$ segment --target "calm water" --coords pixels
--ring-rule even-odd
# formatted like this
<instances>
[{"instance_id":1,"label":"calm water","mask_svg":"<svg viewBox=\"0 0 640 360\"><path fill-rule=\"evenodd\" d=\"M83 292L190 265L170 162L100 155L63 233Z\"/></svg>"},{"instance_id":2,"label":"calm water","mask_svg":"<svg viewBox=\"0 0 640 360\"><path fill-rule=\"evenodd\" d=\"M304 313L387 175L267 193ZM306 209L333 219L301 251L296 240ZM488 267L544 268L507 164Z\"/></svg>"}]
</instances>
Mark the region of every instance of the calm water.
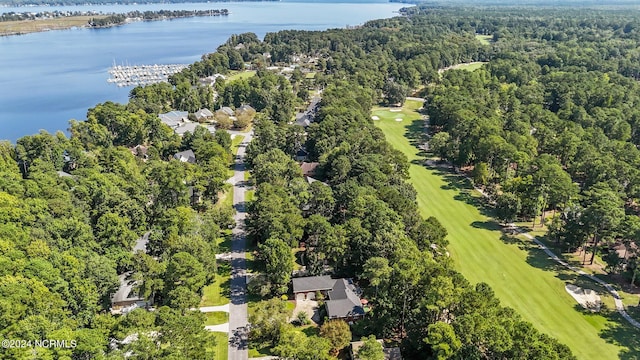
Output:
<instances>
[{"instance_id":1,"label":"calm water","mask_svg":"<svg viewBox=\"0 0 640 360\"><path fill-rule=\"evenodd\" d=\"M229 9L232 13L227 17L204 17L152 22L139 22L107 29L75 29L37 33L20 36L0 37L0 138L14 141L22 136L37 133L41 128L51 132L68 129L68 119L85 119L87 109L107 100L125 103L131 88L121 88L106 82L108 76L107 69L115 62L119 64L154 64L191 63L200 59L202 54L212 52L232 34L254 31L261 39L266 33L286 29L319 30L361 24L372 19L391 17L405 4L378 2L373 1L364 2L340 3L284 2L181 4L52 7L0 8L0 12L19 11L34 11L61 9L112 12L125 12L134 10L187 9Z\"/></svg>"}]
</instances>

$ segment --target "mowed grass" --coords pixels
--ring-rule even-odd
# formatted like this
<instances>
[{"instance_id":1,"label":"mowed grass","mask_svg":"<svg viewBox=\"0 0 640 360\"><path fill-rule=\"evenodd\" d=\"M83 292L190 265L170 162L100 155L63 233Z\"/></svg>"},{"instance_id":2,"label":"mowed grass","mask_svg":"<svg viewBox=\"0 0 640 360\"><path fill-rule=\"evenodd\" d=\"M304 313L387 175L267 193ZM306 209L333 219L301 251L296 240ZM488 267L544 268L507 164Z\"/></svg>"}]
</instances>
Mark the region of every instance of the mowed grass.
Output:
<instances>
[{"instance_id":1,"label":"mowed grass","mask_svg":"<svg viewBox=\"0 0 640 360\"><path fill-rule=\"evenodd\" d=\"M216 274L215 279L212 283L204 287L200 307L211 306L218 306L228 304L230 301L230 277L231 269L229 264L224 262L218 262L218 274Z\"/></svg>"},{"instance_id":2,"label":"mowed grass","mask_svg":"<svg viewBox=\"0 0 640 360\"><path fill-rule=\"evenodd\" d=\"M245 136L241 135L237 135L233 137L231 145L231 148L234 156L237 155L239 147L239 146L242 142L244 140Z\"/></svg>"},{"instance_id":3,"label":"mowed grass","mask_svg":"<svg viewBox=\"0 0 640 360\"><path fill-rule=\"evenodd\" d=\"M242 79L246 79L251 77L255 75L257 71L253 70L249 70L245 71L237 71L230 74L226 79L227 82L230 82Z\"/></svg>"},{"instance_id":4,"label":"mowed grass","mask_svg":"<svg viewBox=\"0 0 640 360\"><path fill-rule=\"evenodd\" d=\"M475 35L475 37L481 44L486 45L490 45L492 41L493 37L492 35Z\"/></svg>"},{"instance_id":5,"label":"mowed grass","mask_svg":"<svg viewBox=\"0 0 640 360\"><path fill-rule=\"evenodd\" d=\"M221 311L217 311L215 312L211 312L205 313L206 320L205 322L205 326L218 325L226 323L229 321L229 313Z\"/></svg>"},{"instance_id":6,"label":"mowed grass","mask_svg":"<svg viewBox=\"0 0 640 360\"><path fill-rule=\"evenodd\" d=\"M411 181L418 193L417 199L422 217L435 216L446 227L450 244L449 250L458 270L472 283L485 282L491 285L502 304L514 308L528 321L541 331L554 337L571 348L578 359L615 359L624 352L627 359L640 356L639 343L640 332L633 330L624 322L618 322L619 317L615 313L603 315L583 313L572 298L565 292L565 281L572 281L572 277L557 271L557 265L530 242L502 236L500 228L479 205L481 201L477 193L471 189L467 181L443 170L426 168L423 164L425 160L412 141L424 131L424 122L415 110L422 104L408 101L402 112L405 116L402 122L397 122L398 113L384 108L374 109L372 114L382 119L374 122L385 134L388 141L404 153L412 163L409 172Z\"/></svg>"},{"instance_id":7,"label":"mowed grass","mask_svg":"<svg viewBox=\"0 0 640 360\"><path fill-rule=\"evenodd\" d=\"M212 359L219 360L228 360L228 334L223 332L212 332L215 338L216 343L215 350L215 355Z\"/></svg>"}]
</instances>

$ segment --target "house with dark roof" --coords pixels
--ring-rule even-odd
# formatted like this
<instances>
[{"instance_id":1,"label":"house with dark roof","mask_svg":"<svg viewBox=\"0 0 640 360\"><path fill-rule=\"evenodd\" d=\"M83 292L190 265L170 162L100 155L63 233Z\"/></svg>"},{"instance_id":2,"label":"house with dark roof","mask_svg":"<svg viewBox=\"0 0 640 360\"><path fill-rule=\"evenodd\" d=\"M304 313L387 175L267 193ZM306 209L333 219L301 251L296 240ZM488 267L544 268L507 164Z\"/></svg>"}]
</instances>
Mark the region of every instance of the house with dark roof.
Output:
<instances>
[{"instance_id":1,"label":"house with dark roof","mask_svg":"<svg viewBox=\"0 0 640 360\"><path fill-rule=\"evenodd\" d=\"M196 163L196 158L194 153L191 149L176 153L174 156L174 158L182 162Z\"/></svg>"},{"instance_id":2,"label":"house with dark roof","mask_svg":"<svg viewBox=\"0 0 640 360\"><path fill-rule=\"evenodd\" d=\"M111 296L111 314L125 314L139 307L146 308L151 305L151 302L147 300L136 292L135 287L140 283L132 278L133 274L132 270L118 275L119 277L120 285L116 292ZM138 252L146 253L149 236L151 232L147 232L137 240L132 250L134 254Z\"/></svg>"},{"instance_id":3,"label":"house with dark roof","mask_svg":"<svg viewBox=\"0 0 640 360\"><path fill-rule=\"evenodd\" d=\"M297 161L303 161L307 160L308 155L307 151L303 148L301 148L296 152L295 159Z\"/></svg>"},{"instance_id":4,"label":"house with dark roof","mask_svg":"<svg viewBox=\"0 0 640 360\"><path fill-rule=\"evenodd\" d=\"M329 276L311 276L292 279L293 290L296 301L313 300L316 298L316 292L321 294L326 298L325 303L327 314L330 319L342 319L348 322L352 322L362 318L365 314L364 308L361 300L358 294L359 292L357 288L350 279L333 279Z\"/></svg>"},{"instance_id":5,"label":"house with dark roof","mask_svg":"<svg viewBox=\"0 0 640 360\"><path fill-rule=\"evenodd\" d=\"M139 283L131 278L133 272L127 272L119 275L120 285L118 289L113 295L111 299L111 314L124 314L136 308L148 306L148 302L134 291L134 287Z\"/></svg>"}]
</instances>

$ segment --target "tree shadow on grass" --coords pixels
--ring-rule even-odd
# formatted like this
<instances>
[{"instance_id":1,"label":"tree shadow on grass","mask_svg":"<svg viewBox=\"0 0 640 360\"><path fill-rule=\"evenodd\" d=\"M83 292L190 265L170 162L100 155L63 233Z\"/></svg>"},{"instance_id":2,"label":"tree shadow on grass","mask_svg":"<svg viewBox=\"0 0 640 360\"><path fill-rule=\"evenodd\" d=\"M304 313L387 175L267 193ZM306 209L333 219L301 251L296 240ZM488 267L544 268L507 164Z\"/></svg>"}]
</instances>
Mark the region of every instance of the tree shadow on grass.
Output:
<instances>
[{"instance_id":1,"label":"tree shadow on grass","mask_svg":"<svg viewBox=\"0 0 640 360\"><path fill-rule=\"evenodd\" d=\"M426 142L427 136L425 129L425 120L421 119L416 119L411 121L411 123L405 126L406 131L405 132L405 136L414 147L419 148L422 144Z\"/></svg>"},{"instance_id":2,"label":"tree shadow on grass","mask_svg":"<svg viewBox=\"0 0 640 360\"><path fill-rule=\"evenodd\" d=\"M621 350L618 354L619 359L626 360L635 360L640 359L640 329L635 328L624 319L623 319L621 315L614 311L604 316L610 321L609 326L600 331L600 336L608 342L620 346L627 347Z\"/></svg>"}]
</instances>

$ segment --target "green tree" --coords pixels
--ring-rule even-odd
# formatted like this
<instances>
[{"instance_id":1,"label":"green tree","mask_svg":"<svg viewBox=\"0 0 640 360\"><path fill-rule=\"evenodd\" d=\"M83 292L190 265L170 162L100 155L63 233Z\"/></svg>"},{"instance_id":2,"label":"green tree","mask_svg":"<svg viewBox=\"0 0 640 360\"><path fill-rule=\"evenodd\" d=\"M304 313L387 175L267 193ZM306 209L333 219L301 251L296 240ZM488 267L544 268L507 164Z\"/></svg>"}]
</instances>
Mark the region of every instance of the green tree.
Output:
<instances>
[{"instance_id":1,"label":"green tree","mask_svg":"<svg viewBox=\"0 0 640 360\"><path fill-rule=\"evenodd\" d=\"M432 151L436 154L443 160L449 160L449 151L451 139L449 133L442 131L432 136L432 137L429 141L429 146Z\"/></svg>"},{"instance_id":2,"label":"green tree","mask_svg":"<svg viewBox=\"0 0 640 360\"><path fill-rule=\"evenodd\" d=\"M289 312L286 306L286 302L278 298L273 298L267 301L262 301L257 304L254 310L249 315L250 331L249 335L252 340L261 343L268 343L274 346L279 338L281 327L287 323Z\"/></svg>"},{"instance_id":3,"label":"green tree","mask_svg":"<svg viewBox=\"0 0 640 360\"><path fill-rule=\"evenodd\" d=\"M320 329L320 336L330 341L331 347L331 351L332 355L337 356L340 350L349 345L351 338L351 332L348 324L341 320L332 320L324 322Z\"/></svg>"},{"instance_id":4,"label":"green tree","mask_svg":"<svg viewBox=\"0 0 640 360\"><path fill-rule=\"evenodd\" d=\"M294 258L290 247L282 240L275 238L269 238L264 243L259 245L258 250L260 259L265 262L267 276L273 286L272 291L277 294L282 294L287 292L288 284L290 281L290 277L293 270Z\"/></svg>"},{"instance_id":5,"label":"green tree","mask_svg":"<svg viewBox=\"0 0 640 360\"><path fill-rule=\"evenodd\" d=\"M504 224L514 222L521 208L521 204L520 200L516 194L506 192L497 196L496 203L496 217Z\"/></svg>"},{"instance_id":6,"label":"green tree","mask_svg":"<svg viewBox=\"0 0 640 360\"><path fill-rule=\"evenodd\" d=\"M428 326L428 334L424 341L428 344L430 344L438 359L448 359L460 349L462 344L456 335L453 327L447 323L441 322L437 322Z\"/></svg>"},{"instance_id":7,"label":"green tree","mask_svg":"<svg viewBox=\"0 0 640 360\"><path fill-rule=\"evenodd\" d=\"M593 247L590 263L592 265L600 242L604 238L608 238L612 237L618 226L624 218L623 202L619 195L615 192L610 190L605 187L595 187L589 192L588 204L585 210L583 218L587 227L593 230Z\"/></svg>"},{"instance_id":8,"label":"green tree","mask_svg":"<svg viewBox=\"0 0 640 360\"><path fill-rule=\"evenodd\" d=\"M363 360L384 360L384 356L383 347L376 339L375 335L371 335L364 338L362 346L358 350L356 355L358 359Z\"/></svg>"}]
</instances>

